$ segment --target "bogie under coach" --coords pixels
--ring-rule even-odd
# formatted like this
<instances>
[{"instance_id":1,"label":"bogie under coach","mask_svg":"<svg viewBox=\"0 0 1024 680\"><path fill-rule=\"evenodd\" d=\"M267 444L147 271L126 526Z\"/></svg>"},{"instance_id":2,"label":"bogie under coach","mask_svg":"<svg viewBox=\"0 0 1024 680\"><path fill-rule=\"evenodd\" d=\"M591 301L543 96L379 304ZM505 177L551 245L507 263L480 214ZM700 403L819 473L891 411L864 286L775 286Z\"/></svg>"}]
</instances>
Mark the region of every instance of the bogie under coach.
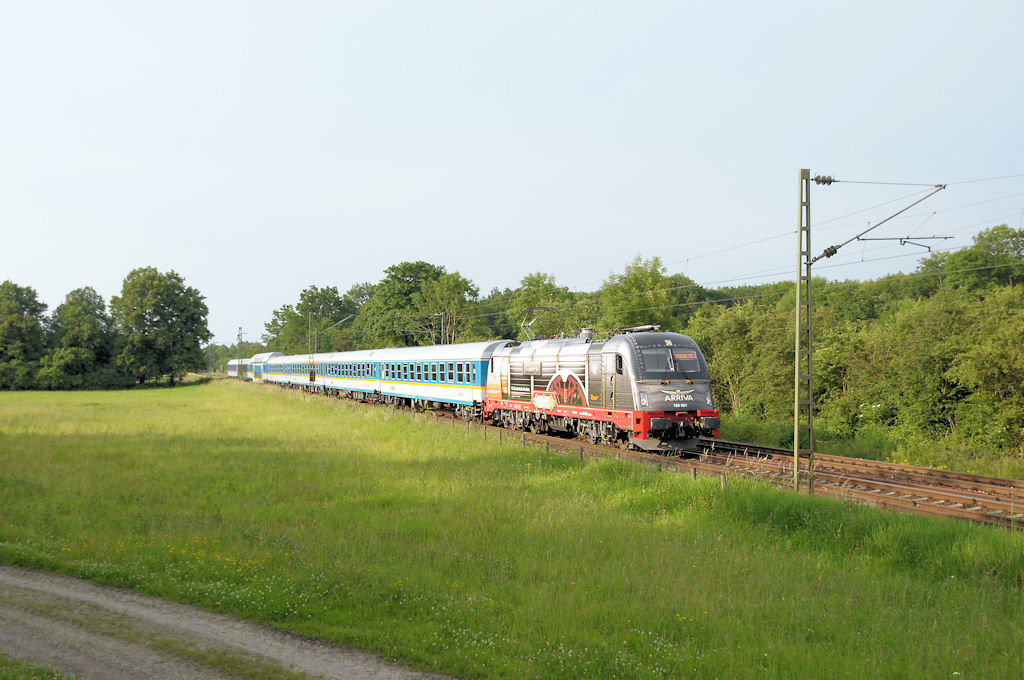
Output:
<instances>
[{"instance_id":1,"label":"bogie under coach","mask_svg":"<svg viewBox=\"0 0 1024 680\"><path fill-rule=\"evenodd\" d=\"M229 361L229 375L330 394L417 408L449 408L465 419L488 419L498 425L541 432L560 432L646 451L673 452L694 450L699 436L718 436L719 414L713 403L706 361L695 340L677 333L656 332L657 326L621 329L606 340L597 341L586 328L579 337L517 341L512 340L287 356L268 352L249 359Z\"/></svg>"}]
</instances>

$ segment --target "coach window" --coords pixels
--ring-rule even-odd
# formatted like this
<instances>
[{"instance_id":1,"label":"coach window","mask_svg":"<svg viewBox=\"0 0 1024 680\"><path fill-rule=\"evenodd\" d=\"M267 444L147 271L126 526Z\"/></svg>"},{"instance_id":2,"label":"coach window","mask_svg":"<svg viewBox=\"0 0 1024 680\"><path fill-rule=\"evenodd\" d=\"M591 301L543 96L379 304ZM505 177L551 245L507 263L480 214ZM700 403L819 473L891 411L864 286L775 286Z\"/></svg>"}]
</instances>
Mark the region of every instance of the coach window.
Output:
<instances>
[{"instance_id":1,"label":"coach window","mask_svg":"<svg viewBox=\"0 0 1024 680\"><path fill-rule=\"evenodd\" d=\"M454 362L447 362L447 383L454 383L455 381L454 366Z\"/></svg>"},{"instance_id":2,"label":"coach window","mask_svg":"<svg viewBox=\"0 0 1024 680\"><path fill-rule=\"evenodd\" d=\"M474 363L471 368L472 377L471 378L471 382L476 385L477 379L477 365Z\"/></svg>"},{"instance_id":3,"label":"coach window","mask_svg":"<svg viewBox=\"0 0 1024 680\"><path fill-rule=\"evenodd\" d=\"M422 381L422 364L418 363L415 366L415 380L418 382Z\"/></svg>"}]
</instances>

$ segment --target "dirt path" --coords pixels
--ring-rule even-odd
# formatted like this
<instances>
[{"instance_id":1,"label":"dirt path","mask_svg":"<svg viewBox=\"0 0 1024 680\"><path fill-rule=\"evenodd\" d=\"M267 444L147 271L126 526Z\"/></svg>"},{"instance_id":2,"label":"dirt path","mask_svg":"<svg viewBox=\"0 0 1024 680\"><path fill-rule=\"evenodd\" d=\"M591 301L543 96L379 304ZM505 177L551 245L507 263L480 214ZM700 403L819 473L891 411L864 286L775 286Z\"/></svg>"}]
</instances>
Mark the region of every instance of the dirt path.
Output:
<instances>
[{"instance_id":1,"label":"dirt path","mask_svg":"<svg viewBox=\"0 0 1024 680\"><path fill-rule=\"evenodd\" d=\"M128 679L213 678L370 678L382 680L443 680L443 676L412 671L366 653L292 635L197 608L53 574L0 566L0 651L8 656L59 669L76 678Z\"/></svg>"}]
</instances>

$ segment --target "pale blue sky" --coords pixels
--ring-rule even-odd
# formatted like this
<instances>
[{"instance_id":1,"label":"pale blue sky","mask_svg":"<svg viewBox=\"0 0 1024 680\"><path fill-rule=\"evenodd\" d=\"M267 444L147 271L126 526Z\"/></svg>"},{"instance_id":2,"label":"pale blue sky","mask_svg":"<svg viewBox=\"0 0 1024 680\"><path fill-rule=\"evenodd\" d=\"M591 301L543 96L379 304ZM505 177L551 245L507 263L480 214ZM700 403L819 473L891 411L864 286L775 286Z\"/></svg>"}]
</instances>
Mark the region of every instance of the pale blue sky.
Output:
<instances>
[{"instance_id":1,"label":"pale blue sky","mask_svg":"<svg viewBox=\"0 0 1024 680\"><path fill-rule=\"evenodd\" d=\"M239 326L255 341L275 308L296 300L303 287L378 281L387 265L421 258L467 275L482 289L515 286L527 272L546 271L574 290L592 290L636 255L655 256L705 285L794 277L799 168L852 180L952 182L1024 173L1024 68L1024 2L697 3L679 2L365 2L5 3L0 14L0 277L34 287L52 310L74 288L91 284L109 300L131 268L150 265L179 272L206 296L216 341L231 343ZM963 247L982 228L1024 220L1024 176L952 186L877 235L956 235L935 247ZM814 250L847 238L905 204L898 202L830 224L823 221L910 193L914 188L837 184L813 191ZM851 245L819 271L830 278L868 278L916 267L918 249L874 243ZM718 251L774 235L756 246Z\"/></svg>"}]
</instances>

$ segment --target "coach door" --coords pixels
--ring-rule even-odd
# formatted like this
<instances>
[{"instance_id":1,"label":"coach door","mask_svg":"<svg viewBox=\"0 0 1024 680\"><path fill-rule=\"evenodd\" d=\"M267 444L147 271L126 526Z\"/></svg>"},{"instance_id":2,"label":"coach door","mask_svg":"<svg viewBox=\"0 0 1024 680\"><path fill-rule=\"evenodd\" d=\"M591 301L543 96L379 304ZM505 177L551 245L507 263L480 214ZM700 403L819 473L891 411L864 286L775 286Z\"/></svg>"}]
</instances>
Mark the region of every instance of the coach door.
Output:
<instances>
[{"instance_id":1,"label":"coach door","mask_svg":"<svg viewBox=\"0 0 1024 680\"><path fill-rule=\"evenodd\" d=\"M615 408L617 407L615 395L616 391L616 360L619 355L615 353L605 353L601 355L602 359L602 391L603 402L605 407Z\"/></svg>"}]
</instances>

